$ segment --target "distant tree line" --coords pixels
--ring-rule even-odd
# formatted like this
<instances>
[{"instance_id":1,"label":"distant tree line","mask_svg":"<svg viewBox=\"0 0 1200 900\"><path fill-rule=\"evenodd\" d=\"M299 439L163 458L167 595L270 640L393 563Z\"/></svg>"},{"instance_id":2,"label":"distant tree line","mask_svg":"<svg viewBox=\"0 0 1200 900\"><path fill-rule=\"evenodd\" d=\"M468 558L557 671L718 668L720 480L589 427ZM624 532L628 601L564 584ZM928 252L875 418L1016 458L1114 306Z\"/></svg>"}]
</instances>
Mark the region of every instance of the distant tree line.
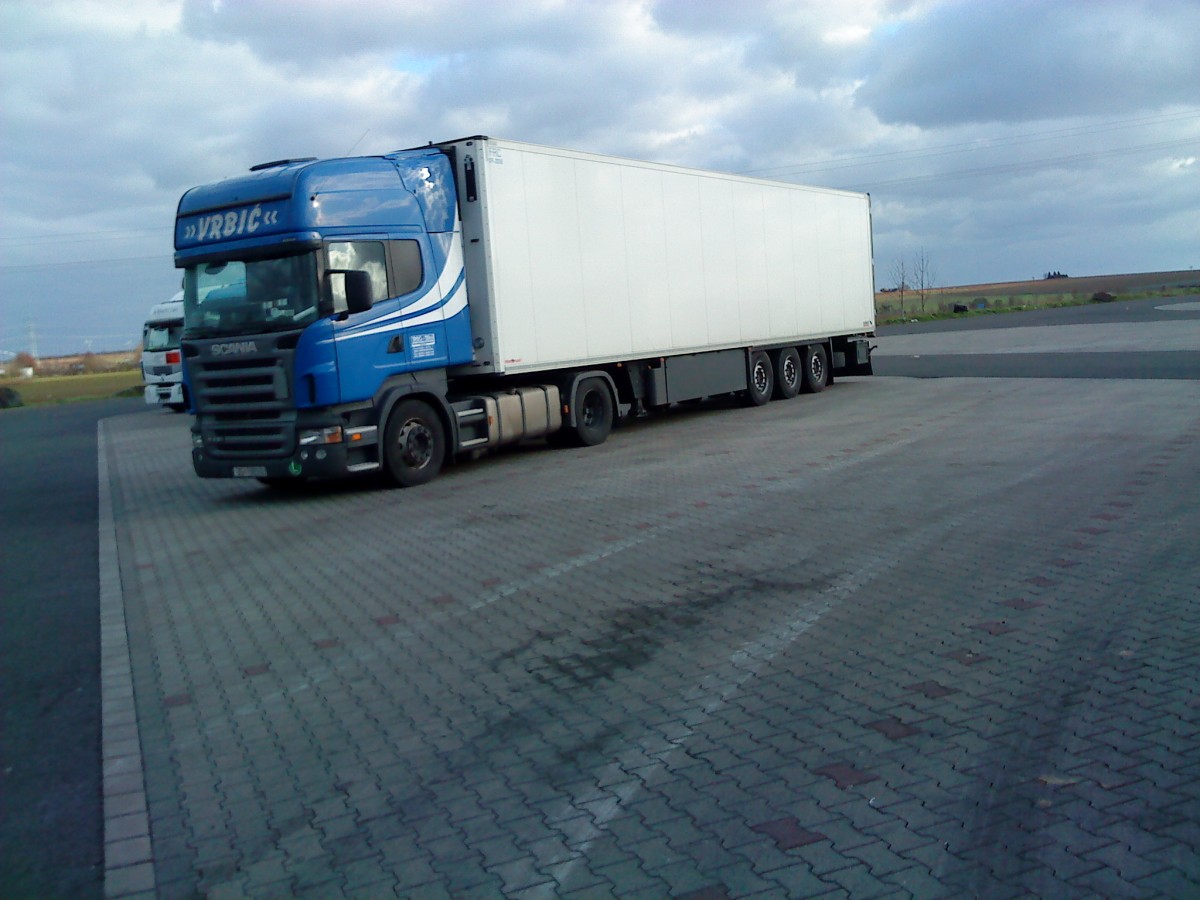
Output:
<instances>
[{"instance_id":1,"label":"distant tree line","mask_svg":"<svg viewBox=\"0 0 1200 900\"><path fill-rule=\"evenodd\" d=\"M21 351L13 355L10 359L0 362L0 370L8 377L25 370L32 370L39 375L93 374L137 368L140 360L140 352L123 351L104 353L95 353L89 350L85 353L60 357L48 357L38 358L28 351Z\"/></svg>"}]
</instances>

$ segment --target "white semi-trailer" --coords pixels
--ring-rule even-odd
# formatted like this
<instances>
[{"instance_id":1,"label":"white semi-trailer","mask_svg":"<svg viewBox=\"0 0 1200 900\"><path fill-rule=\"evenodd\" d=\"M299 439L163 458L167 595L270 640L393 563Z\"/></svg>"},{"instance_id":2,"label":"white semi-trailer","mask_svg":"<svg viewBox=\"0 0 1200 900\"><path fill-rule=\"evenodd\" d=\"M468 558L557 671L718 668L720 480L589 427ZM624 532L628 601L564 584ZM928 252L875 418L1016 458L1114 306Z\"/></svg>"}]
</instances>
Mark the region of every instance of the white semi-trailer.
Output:
<instances>
[{"instance_id":1,"label":"white semi-trailer","mask_svg":"<svg viewBox=\"0 0 1200 900\"><path fill-rule=\"evenodd\" d=\"M194 407L193 462L198 475L276 481L382 470L401 486L426 482L459 453L545 436L586 444L602 443L619 415L732 392L754 405L824 388L833 374L870 374L870 341L874 328L872 245L869 196L475 136L375 157L285 160L254 167L246 176L192 189L180 201L175 232L176 264L185 270L185 377Z\"/></svg>"}]
</instances>

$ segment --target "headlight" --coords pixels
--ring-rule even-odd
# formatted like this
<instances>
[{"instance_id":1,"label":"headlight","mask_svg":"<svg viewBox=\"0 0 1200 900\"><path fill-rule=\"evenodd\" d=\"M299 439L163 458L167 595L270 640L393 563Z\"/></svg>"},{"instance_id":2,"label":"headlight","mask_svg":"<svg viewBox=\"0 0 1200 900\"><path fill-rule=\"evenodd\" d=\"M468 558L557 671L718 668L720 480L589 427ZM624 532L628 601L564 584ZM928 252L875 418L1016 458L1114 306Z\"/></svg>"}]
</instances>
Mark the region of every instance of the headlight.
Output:
<instances>
[{"instance_id":1,"label":"headlight","mask_svg":"<svg viewBox=\"0 0 1200 900\"><path fill-rule=\"evenodd\" d=\"M343 442L343 432L341 426L332 426L320 429L303 431L299 433L299 444L303 446L322 444L334 444Z\"/></svg>"}]
</instances>

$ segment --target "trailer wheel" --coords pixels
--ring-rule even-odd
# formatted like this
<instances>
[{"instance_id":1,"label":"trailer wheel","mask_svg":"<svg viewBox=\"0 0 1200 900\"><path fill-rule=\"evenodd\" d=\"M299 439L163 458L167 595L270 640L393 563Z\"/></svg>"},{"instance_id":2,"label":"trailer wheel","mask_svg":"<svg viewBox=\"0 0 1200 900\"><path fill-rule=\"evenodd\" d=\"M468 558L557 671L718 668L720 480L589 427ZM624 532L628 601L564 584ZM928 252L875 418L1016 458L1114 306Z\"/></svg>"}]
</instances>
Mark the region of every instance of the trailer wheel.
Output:
<instances>
[{"instance_id":1,"label":"trailer wheel","mask_svg":"<svg viewBox=\"0 0 1200 900\"><path fill-rule=\"evenodd\" d=\"M568 432L573 442L579 446L595 446L603 443L612 431L615 409L612 396L605 381L601 378L593 377L582 380L579 384L573 405L576 423Z\"/></svg>"},{"instance_id":2,"label":"trailer wheel","mask_svg":"<svg viewBox=\"0 0 1200 900\"><path fill-rule=\"evenodd\" d=\"M396 404L389 416L385 432L384 460L387 475L399 487L409 487L427 483L437 476L443 464L446 449L445 430L437 413L426 402L408 398Z\"/></svg>"},{"instance_id":3,"label":"trailer wheel","mask_svg":"<svg viewBox=\"0 0 1200 900\"><path fill-rule=\"evenodd\" d=\"M775 364L775 379L774 398L779 399L791 399L798 395L802 386L802 370L800 356L795 348L786 348L778 352Z\"/></svg>"},{"instance_id":4,"label":"trailer wheel","mask_svg":"<svg viewBox=\"0 0 1200 900\"><path fill-rule=\"evenodd\" d=\"M774 370L767 352L756 351L750 354L749 365L749 383L744 395L746 406L760 406L770 401L774 388Z\"/></svg>"},{"instance_id":5,"label":"trailer wheel","mask_svg":"<svg viewBox=\"0 0 1200 900\"><path fill-rule=\"evenodd\" d=\"M824 346L819 344L809 345L804 348L803 383L803 390L808 393L816 393L822 391L828 383L829 377L828 357Z\"/></svg>"}]
</instances>

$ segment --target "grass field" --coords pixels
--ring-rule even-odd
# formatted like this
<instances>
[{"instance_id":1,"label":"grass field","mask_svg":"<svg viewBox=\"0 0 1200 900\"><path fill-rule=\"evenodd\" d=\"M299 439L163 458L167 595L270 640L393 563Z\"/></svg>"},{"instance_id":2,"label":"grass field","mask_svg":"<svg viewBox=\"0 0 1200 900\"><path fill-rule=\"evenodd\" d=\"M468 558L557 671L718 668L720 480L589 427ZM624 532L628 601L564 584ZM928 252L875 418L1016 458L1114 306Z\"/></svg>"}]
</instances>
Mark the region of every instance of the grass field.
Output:
<instances>
[{"instance_id":1,"label":"grass field","mask_svg":"<svg viewBox=\"0 0 1200 900\"><path fill-rule=\"evenodd\" d=\"M1158 296L1167 297L1200 292L1200 271L1180 271L1101 276L1072 277L927 289L922 310L920 296L910 288L905 294L903 312L899 309L900 295L896 291L878 292L875 297L878 323L924 319L954 317L953 309L956 304L966 306L972 314L1015 311L1090 303L1095 295L1102 292L1111 295L1115 301Z\"/></svg>"},{"instance_id":2,"label":"grass field","mask_svg":"<svg viewBox=\"0 0 1200 900\"><path fill-rule=\"evenodd\" d=\"M9 387L18 392L25 406L107 398L118 396L140 396L142 392L141 374L139 369L105 373L41 377L26 379L0 378L0 387Z\"/></svg>"}]
</instances>

